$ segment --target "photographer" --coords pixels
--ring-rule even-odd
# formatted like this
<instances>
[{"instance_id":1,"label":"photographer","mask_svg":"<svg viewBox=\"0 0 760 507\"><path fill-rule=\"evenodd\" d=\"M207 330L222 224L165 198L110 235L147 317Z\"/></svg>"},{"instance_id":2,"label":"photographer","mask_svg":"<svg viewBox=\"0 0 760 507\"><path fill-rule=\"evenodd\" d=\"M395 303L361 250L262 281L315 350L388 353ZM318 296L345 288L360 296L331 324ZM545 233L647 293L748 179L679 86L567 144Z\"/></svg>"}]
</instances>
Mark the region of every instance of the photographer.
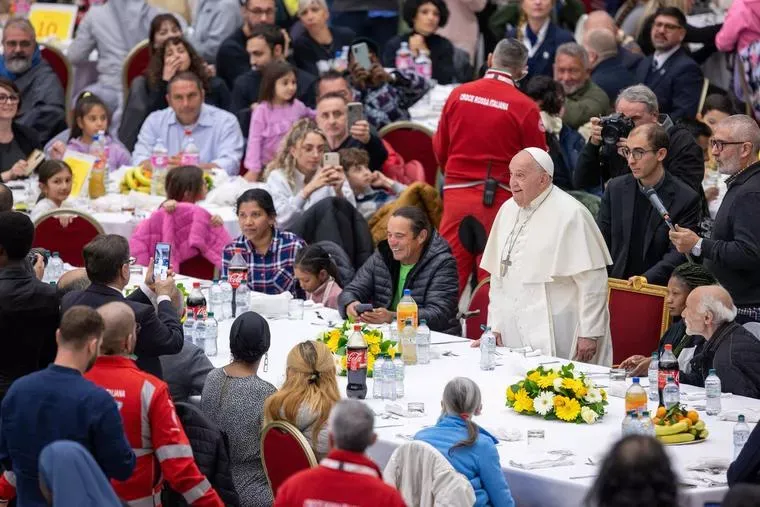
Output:
<instances>
[{"instance_id":1,"label":"photographer","mask_svg":"<svg viewBox=\"0 0 760 507\"><path fill-rule=\"evenodd\" d=\"M680 179L702 196L702 182L704 175L704 166L702 150L687 129L675 126L669 116L659 113L657 98L651 90L643 85L636 85L622 90L615 104L615 112L626 117L606 117L607 122L599 118L592 118L591 137L579 156L577 167L573 175L573 184L576 189L590 187L606 183L609 179L631 172L624 157L618 154L618 149L625 146L626 137L633 127L657 122L666 130L670 139L666 157L663 164L667 171ZM608 126L603 141L603 123ZM627 120L632 120L632 125Z\"/></svg>"}]
</instances>

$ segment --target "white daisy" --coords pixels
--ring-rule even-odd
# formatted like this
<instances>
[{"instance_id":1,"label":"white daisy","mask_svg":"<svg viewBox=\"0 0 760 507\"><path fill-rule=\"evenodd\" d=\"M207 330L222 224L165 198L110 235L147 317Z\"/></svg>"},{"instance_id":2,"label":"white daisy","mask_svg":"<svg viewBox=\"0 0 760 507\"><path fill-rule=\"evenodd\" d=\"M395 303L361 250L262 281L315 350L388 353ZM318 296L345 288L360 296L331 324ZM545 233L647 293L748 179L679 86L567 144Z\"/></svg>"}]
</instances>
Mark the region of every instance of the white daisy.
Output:
<instances>
[{"instance_id":1,"label":"white daisy","mask_svg":"<svg viewBox=\"0 0 760 507\"><path fill-rule=\"evenodd\" d=\"M559 392L559 391L562 387L563 378L561 377L557 377L553 382L553 386L555 391Z\"/></svg>"},{"instance_id":2,"label":"white daisy","mask_svg":"<svg viewBox=\"0 0 760 507\"><path fill-rule=\"evenodd\" d=\"M554 394L548 391L543 391L533 400L534 410L540 415L546 415L553 410L553 402Z\"/></svg>"},{"instance_id":3,"label":"white daisy","mask_svg":"<svg viewBox=\"0 0 760 507\"><path fill-rule=\"evenodd\" d=\"M595 411L588 407L581 407L581 417L586 424L591 424L595 423L598 418L598 414Z\"/></svg>"},{"instance_id":4,"label":"white daisy","mask_svg":"<svg viewBox=\"0 0 760 507\"><path fill-rule=\"evenodd\" d=\"M597 403L602 401L602 396L600 390L595 388L590 388L584 398L588 403Z\"/></svg>"},{"instance_id":5,"label":"white daisy","mask_svg":"<svg viewBox=\"0 0 760 507\"><path fill-rule=\"evenodd\" d=\"M590 389L594 387L594 383L592 379L588 377L587 376L584 380L584 385L588 388L586 389Z\"/></svg>"}]
</instances>

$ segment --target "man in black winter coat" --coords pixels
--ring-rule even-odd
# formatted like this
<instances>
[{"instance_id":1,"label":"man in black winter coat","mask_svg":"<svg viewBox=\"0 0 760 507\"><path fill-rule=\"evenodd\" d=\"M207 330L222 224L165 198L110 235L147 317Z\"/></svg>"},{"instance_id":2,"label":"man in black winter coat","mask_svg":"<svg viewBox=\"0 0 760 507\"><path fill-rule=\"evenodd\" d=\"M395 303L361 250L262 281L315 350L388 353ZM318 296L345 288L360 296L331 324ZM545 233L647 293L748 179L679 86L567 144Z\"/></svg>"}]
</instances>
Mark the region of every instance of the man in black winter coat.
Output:
<instances>
[{"instance_id":1,"label":"man in black winter coat","mask_svg":"<svg viewBox=\"0 0 760 507\"><path fill-rule=\"evenodd\" d=\"M431 330L456 335L460 334L461 328L457 318L458 282L456 263L448 243L433 229L426 215L419 207L404 207L395 211L388 223L388 239L380 242L377 250L358 271L352 282L345 287L338 300L338 308L343 317L348 316L370 324L391 323L396 316L396 307L403 295L404 289L409 289L418 307L418 319L425 319ZM360 304L372 304L373 309L359 314L356 307Z\"/></svg>"},{"instance_id":2,"label":"man in black winter coat","mask_svg":"<svg viewBox=\"0 0 760 507\"><path fill-rule=\"evenodd\" d=\"M702 150L693 137L685 128L675 126L669 116L659 114L657 98L651 90L643 85L635 85L621 91L615 103L615 112L620 113L631 119L636 126L651 123L659 123L667 132L670 138L667 156L663 162L665 170L685 183L703 197L702 182L704 175L704 159ZM627 162L616 150L626 144L623 137L616 146L602 145L602 129L599 118L592 118L591 137L579 156L572 183L576 189L591 188L597 186L601 183L605 184L610 179L630 172Z\"/></svg>"},{"instance_id":3,"label":"man in black winter coat","mask_svg":"<svg viewBox=\"0 0 760 507\"><path fill-rule=\"evenodd\" d=\"M702 335L706 341L701 353L692 358L692 372L688 377L682 377L681 381L702 386L709 373L710 369L714 369L721 381L722 391L753 398L760 398L760 341L749 331L734 321L737 310L728 292L721 286L713 285L699 287L691 292L687 298L686 307L682 315L686 323L686 333L690 335Z\"/></svg>"}]
</instances>

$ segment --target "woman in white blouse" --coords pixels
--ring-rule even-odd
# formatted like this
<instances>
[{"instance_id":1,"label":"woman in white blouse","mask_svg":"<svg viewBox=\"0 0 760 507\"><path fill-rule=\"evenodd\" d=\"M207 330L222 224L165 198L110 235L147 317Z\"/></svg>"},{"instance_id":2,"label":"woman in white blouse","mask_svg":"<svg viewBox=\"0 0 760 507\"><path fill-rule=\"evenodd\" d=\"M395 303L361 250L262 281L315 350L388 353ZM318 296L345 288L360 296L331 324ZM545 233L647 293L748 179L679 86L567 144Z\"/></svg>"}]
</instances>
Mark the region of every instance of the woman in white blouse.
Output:
<instances>
[{"instance_id":1,"label":"woman in white blouse","mask_svg":"<svg viewBox=\"0 0 760 507\"><path fill-rule=\"evenodd\" d=\"M355 197L347 181L342 167L338 165L322 166L323 156L327 148L327 139L312 120L303 119L295 123L283 142L280 150L273 161L266 167L266 183L275 205L278 227L286 229L293 225L306 209L323 199L333 197L344 197L355 206Z\"/></svg>"}]
</instances>

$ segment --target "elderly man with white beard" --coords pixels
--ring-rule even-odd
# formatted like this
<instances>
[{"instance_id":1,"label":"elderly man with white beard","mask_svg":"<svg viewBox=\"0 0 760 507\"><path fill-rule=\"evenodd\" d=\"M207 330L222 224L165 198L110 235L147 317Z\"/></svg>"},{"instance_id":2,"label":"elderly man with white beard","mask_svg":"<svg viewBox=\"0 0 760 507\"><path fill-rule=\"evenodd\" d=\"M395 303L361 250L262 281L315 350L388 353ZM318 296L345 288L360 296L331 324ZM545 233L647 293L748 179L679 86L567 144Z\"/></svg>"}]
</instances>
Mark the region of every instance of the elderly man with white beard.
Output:
<instances>
[{"instance_id":1,"label":"elderly man with white beard","mask_svg":"<svg viewBox=\"0 0 760 507\"><path fill-rule=\"evenodd\" d=\"M564 108L563 122L572 128L577 129L588 122L593 117L605 116L610 111L610 100L605 91L591 80L591 68L586 50L580 45L574 42L567 42L557 48L553 70L555 80L562 84L566 97Z\"/></svg>"},{"instance_id":2,"label":"elderly man with white beard","mask_svg":"<svg viewBox=\"0 0 760 507\"><path fill-rule=\"evenodd\" d=\"M56 134L66 128L65 117L65 96L63 86L49 64L43 59L37 42L34 28L28 20L23 18L14 18L6 23L2 34L3 54L0 58L0 77L13 81L21 92L19 114L14 120L22 125L37 130L42 146Z\"/></svg>"},{"instance_id":3,"label":"elderly man with white beard","mask_svg":"<svg viewBox=\"0 0 760 507\"><path fill-rule=\"evenodd\" d=\"M490 302L488 310L488 324L497 336L497 344L516 348L529 346L545 354L584 362L611 365L612 351L607 304L607 267L612 261L604 240L592 216L584 206L552 183L554 168L550 155L539 148L526 148L515 155L510 164L510 183L513 197L501 206L491 231L480 267L490 273Z\"/></svg>"}]
</instances>

